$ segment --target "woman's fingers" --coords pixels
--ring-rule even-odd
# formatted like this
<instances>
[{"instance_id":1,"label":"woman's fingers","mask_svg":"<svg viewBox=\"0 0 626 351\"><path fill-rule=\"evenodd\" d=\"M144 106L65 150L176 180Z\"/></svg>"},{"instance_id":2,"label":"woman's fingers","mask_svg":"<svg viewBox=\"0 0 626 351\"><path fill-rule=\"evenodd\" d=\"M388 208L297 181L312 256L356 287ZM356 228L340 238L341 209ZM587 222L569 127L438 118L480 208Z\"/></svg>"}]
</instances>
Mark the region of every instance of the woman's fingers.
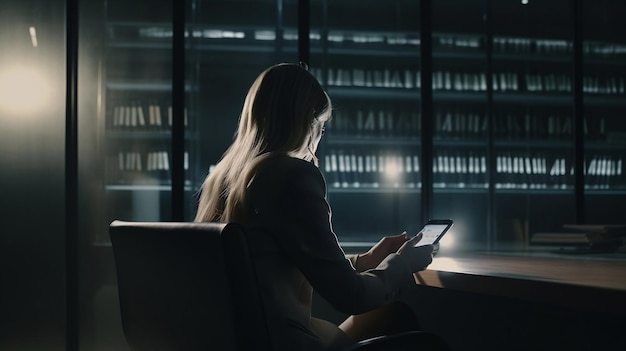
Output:
<instances>
[{"instance_id":1,"label":"woman's fingers","mask_svg":"<svg viewBox=\"0 0 626 351\"><path fill-rule=\"evenodd\" d=\"M393 236L391 236L391 238L396 239L406 239L408 234L406 233L408 232L404 231L403 232L397 235Z\"/></svg>"},{"instance_id":2,"label":"woman's fingers","mask_svg":"<svg viewBox=\"0 0 626 351\"><path fill-rule=\"evenodd\" d=\"M404 244L399 248L397 252L400 253L401 253L408 248L411 247L415 246L421 239L423 235L421 232L414 237L404 242Z\"/></svg>"},{"instance_id":3,"label":"woman's fingers","mask_svg":"<svg viewBox=\"0 0 626 351\"><path fill-rule=\"evenodd\" d=\"M408 241L414 246L422 239L424 233L420 232L419 233Z\"/></svg>"}]
</instances>

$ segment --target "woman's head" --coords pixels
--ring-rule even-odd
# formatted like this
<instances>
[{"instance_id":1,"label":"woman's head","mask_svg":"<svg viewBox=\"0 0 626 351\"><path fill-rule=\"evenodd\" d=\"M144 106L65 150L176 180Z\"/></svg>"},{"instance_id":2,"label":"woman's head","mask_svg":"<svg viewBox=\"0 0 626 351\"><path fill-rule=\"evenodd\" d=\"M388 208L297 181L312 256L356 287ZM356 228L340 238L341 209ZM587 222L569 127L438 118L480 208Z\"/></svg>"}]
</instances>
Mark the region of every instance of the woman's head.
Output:
<instances>
[{"instance_id":1,"label":"woman's head","mask_svg":"<svg viewBox=\"0 0 626 351\"><path fill-rule=\"evenodd\" d=\"M245 221L246 213L246 190L259 166L264 160L273 155L282 154L300 158L317 163L315 152L323 131L324 122L330 118L332 108L330 100L318 81L302 65L292 64L278 64L263 71L253 83L245 99L235 140L225 153L220 161L206 178L202 188L196 221Z\"/></svg>"},{"instance_id":2,"label":"woman's head","mask_svg":"<svg viewBox=\"0 0 626 351\"><path fill-rule=\"evenodd\" d=\"M237 141L248 145L260 154L271 152L285 153L311 160L316 149L324 122L330 118L331 110L331 101L317 80L301 65L284 63L273 66L262 72L257 78L251 87L245 100L240 119L239 128L237 132Z\"/></svg>"}]
</instances>

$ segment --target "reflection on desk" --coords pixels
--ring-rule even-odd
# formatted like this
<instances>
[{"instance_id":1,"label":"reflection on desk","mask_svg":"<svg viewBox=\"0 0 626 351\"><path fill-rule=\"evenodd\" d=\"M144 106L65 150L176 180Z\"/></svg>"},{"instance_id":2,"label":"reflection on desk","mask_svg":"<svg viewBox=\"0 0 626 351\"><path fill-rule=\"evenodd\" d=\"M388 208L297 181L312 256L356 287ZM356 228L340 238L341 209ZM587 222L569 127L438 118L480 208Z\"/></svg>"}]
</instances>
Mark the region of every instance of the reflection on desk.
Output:
<instances>
[{"instance_id":1,"label":"reflection on desk","mask_svg":"<svg viewBox=\"0 0 626 351\"><path fill-rule=\"evenodd\" d=\"M436 256L427 270L415 274L415 279L418 284L461 291L516 298L558 305L566 307L626 316L626 255L622 253L599 255L563 255L546 252L473 252Z\"/></svg>"}]
</instances>

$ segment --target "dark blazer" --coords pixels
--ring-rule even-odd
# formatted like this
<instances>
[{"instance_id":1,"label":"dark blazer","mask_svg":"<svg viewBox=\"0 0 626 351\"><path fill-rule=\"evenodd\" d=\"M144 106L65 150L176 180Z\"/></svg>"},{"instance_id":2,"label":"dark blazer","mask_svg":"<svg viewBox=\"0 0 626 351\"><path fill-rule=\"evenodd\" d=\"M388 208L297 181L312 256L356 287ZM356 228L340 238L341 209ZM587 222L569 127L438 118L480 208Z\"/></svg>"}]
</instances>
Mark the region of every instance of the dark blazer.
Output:
<instances>
[{"instance_id":1,"label":"dark blazer","mask_svg":"<svg viewBox=\"0 0 626 351\"><path fill-rule=\"evenodd\" d=\"M246 205L248 210L247 227L255 266L259 277L266 312L270 317L269 325L275 341L280 345L275 345L277 350L331 350L343 348L351 343L336 325L311 317L312 288L316 290L320 295L339 311L349 314L359 314L376 308L394 299L402 288L414 283L412 272L401 256L392 253L376 268L362 273L358 273L339 245L331 224L331 211L326 199L326 186L323 176L314 164L300 159L283 156L276 156L263 162L249 186Z\"/></svg>"}]
</instances>

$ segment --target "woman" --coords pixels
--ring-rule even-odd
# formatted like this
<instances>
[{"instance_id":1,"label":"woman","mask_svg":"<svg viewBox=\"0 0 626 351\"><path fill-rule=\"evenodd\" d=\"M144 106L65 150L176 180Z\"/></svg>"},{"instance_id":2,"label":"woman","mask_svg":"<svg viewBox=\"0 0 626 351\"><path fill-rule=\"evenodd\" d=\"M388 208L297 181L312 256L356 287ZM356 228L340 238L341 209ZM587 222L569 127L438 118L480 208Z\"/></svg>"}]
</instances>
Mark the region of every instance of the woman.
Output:
<instances>
[{"instance_id":1,"label":"woman","mask_svg":"<svg viewBox=\"0 0 626 351\"><path fill-rule=\"evenodd\" d=\"M270 319L270 327L277 350L341 350L361 339L382 333L375 325L373 331L366 315L387 309L403 288L414 284L413 272L425 269L432 261L432 245L414 247L421 235L407 241L406 233L384 238L367 253L347 257L339 245L331 224L331 212L326 199L326 186L315 153L324 130L324 123L331 117L331 101L318 82L303 66L294 64L278 64L262 72L252 85L245 99L235 140L206 179L202 187L196 222L239 222L247 228L254 262L261 286L265 310ZM311 317L312 288L338 310L353 316L339 326Z\"/></svg>"}]
</instances>

